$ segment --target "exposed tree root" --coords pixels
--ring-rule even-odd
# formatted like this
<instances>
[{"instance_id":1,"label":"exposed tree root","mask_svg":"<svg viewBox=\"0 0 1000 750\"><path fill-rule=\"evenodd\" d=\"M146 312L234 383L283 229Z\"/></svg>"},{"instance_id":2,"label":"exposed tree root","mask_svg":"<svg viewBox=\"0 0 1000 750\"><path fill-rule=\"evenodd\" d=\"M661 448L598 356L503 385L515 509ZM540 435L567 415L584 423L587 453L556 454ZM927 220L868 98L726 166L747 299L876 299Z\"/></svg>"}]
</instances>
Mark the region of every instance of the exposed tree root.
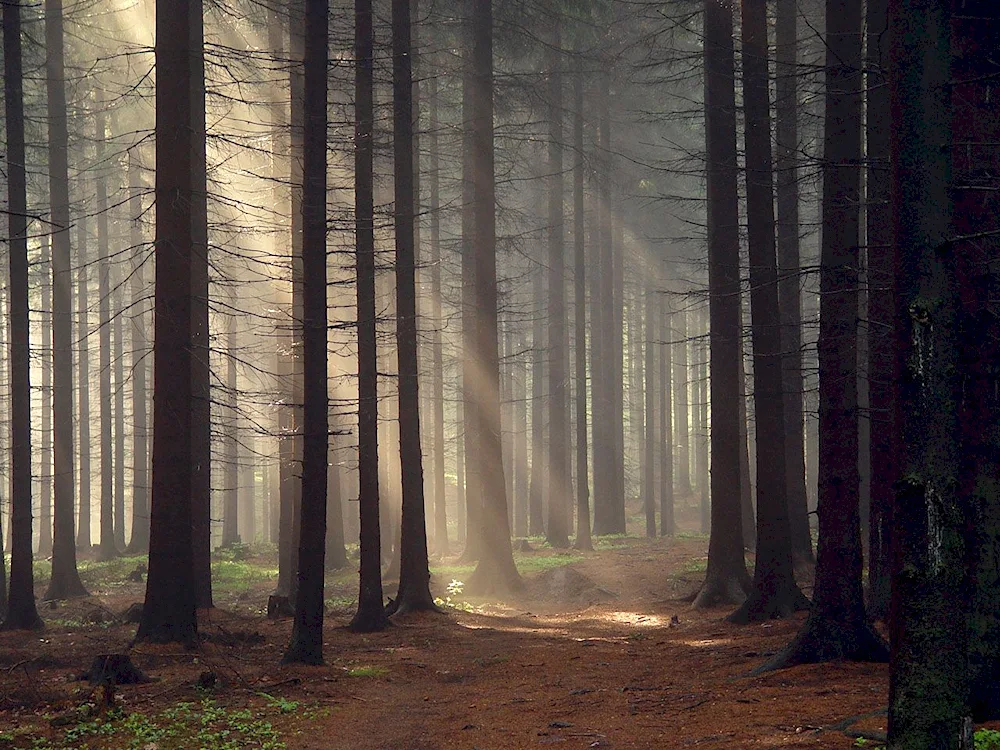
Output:
<instances>
[{"instance_id":1,"label":"exposed tree root","mask_svg":"<svg viewBox=\"0 0 1000 750\"><path fill-rule=\"evenodd\" d=\"M830 618L811 613L796 637L788 646L771 659L752 671L750 675L757 675L802 664L808 664L842 660L869 662L887 662L889 658L888 646L875 630L867 623L841 623Z\"/></svg>"},{"instance_id":2,"label":"exposed tree root","mask_svg":"<svg viewBox=\"0 0 1000 750\"><path fill-rule=\"evenodd\" d=\"M751 582L749 576L744 572L743 576L735 576L709 575L693 599L692 605L693 609L703 609L726 605L741 605L746 599L751 590Z\"/></svg>"}]
</instances>

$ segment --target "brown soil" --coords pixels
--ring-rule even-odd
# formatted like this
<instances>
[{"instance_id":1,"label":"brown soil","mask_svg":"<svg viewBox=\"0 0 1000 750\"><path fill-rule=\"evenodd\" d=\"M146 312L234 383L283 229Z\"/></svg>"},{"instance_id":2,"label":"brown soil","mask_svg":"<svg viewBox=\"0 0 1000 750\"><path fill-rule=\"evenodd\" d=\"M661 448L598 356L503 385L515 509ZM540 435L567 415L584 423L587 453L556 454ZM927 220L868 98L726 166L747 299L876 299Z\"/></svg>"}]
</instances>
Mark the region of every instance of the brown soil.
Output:
<instances>
[{"instance_id":1,"label":"brown soil","mask_svg":"<svg viewBox=\"0 0 1000 750\"><path fill-rule=\"evenodd\" d=\"M506 749L555 744L568 748L850 748L855 742L842 731L843 719L879 711L885 704L888 674L885 665L833 664L800 667L759 677L747 677L750 670L789 641L803 618L739 627L722 621L726 611L695 612L678 599L701 580L693 561L704 560L705 540L628 540L573 563L571 572L547 571L528 583L524 601L464 603L476 611L449 610L447 614L410 616L379 635L354 635L344 628L350 613L336 610L328 619L324 668L283 667L278 664L290 632L290 621L271 622L248 609L205 613L201 630L209 639L196 654L174 647L128 646L135 626L105 621L141 596L143 584L124 584L100 599L71 603L43 614L72 624L53 624L38 633L0 633L0 732L18 730L13 747L29 747L26 736L47 737L56 748L65 730L51 721L92 697L89 684L69 681L84 672L97 654L124 652L155 682L118 687L115 698L125 710L151 713L210 694L220 705L250 707L268 717L291 749ZM884 732L885 717L877 714L848 729ZM280 714L264 694L297 703L297 709ZM247 598L262 607L268 589L260 583ZM87 748L123 747L111 739L89 739Z\"/></svg>"}]
</instances>

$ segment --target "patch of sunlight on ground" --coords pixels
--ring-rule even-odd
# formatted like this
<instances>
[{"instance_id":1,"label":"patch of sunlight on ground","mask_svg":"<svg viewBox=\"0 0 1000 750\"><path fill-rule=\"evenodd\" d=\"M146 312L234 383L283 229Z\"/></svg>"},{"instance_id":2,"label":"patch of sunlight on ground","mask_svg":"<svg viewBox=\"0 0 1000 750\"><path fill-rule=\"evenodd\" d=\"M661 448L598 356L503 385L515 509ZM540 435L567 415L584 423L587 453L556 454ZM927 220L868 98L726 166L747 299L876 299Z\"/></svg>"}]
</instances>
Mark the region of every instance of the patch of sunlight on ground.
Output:
<instances>
[{"instance_id":1,"label":"patch of sunlight on ground","mask_svg":"<svg viewBox=\"0 0 1000 750\"><path fill-rule=\"evenodd\" d=\"M726 645L732 643L732 638L717 638L715 639L689 640L684 640L679 642L690 647L697 648L708 648L719 645Z\"/></svg>"}]
</instances>

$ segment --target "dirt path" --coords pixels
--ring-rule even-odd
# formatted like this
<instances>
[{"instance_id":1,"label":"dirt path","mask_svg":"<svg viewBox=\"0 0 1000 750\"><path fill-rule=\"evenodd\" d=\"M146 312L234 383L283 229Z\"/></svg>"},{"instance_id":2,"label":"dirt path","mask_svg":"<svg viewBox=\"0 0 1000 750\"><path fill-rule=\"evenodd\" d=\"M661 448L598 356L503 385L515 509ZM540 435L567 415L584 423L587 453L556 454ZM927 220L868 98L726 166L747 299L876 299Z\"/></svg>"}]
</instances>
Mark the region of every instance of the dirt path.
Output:
<instances>
[{"instance_id":1,"label":"dirt path","mask_svg":"<svg viewBox=\"0 0 1000 750\"><path fill-rule=\"evenodd\" d=\"M854 741L831 726L847 718L883 708L888 680L885 666L848 664L802 667L751 679L746 673L790 640L802 619L739 628L723 622L724 610L697 614L677 599L700 579L705 547L703 538L672 541L621 540L621 546L590 554L568 567L549 570L530 579L525 601L501 603L451 598L464 609L407 618L383 633L362 637L345 631L346 611L331 615L326 643L327 665L318 669L277 665L291 625L254 616L216 611L202 629L212 638L199 655L186 654L174 648L139 647L132 652L135 662L160 681L118 689L125 711L153 714L179 702L203 700L206 692L193 686L209 670L219 680L209 694L220 704L251 709L269 720L290 749L401 750L521 748L552 744L567 747L668 748L694 746L706 748L850 748ZM0 747L24 747L29 730L51 739L49 747L129 748L121 738L91 738L82 744L60 745L61 731L47 719L86 700L87 688L67 680L86 667L94 653L126 649L131 627L104 623L88 629L54 626L35 637L0 633ZM853 728L884 731L884 717L877 716ZM159 743L146 750L186 746ZM5 743L3 729L19 728ZM434 581L442 596L448 581Z\"/></svg>"}]
</instances>

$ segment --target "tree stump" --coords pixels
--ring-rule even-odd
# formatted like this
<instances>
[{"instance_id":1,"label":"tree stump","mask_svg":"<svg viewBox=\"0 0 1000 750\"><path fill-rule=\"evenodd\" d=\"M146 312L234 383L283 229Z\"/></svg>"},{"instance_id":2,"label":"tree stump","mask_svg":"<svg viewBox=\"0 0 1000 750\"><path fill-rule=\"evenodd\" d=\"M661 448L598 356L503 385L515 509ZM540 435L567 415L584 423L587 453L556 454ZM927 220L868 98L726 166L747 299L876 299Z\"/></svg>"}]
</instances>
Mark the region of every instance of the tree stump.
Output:
<instances>
[{"instance_id":1,"label":"tree stump","mask_svg":"<svg viewBox=\"0 0 1000 750\"><path fill-rule=\"evenodd\" d=\"M294 610L288 596L274 594L269 596L267 606L267 615L268 619L274 620L294 616Z\"/></svg>"},{"instance_id":2,"label":"tree stump","mask_svg":"<svg viewBox=\"0 0 1000 750\"><path fill-rule=\"evenodd\" d=\"M89 670L82 675L82 679L86 679L92 686L107 683L117 685L149 683L151 679L135 666L127 654L103 654L95 657Z\"/></svg>"}]
</instances>

